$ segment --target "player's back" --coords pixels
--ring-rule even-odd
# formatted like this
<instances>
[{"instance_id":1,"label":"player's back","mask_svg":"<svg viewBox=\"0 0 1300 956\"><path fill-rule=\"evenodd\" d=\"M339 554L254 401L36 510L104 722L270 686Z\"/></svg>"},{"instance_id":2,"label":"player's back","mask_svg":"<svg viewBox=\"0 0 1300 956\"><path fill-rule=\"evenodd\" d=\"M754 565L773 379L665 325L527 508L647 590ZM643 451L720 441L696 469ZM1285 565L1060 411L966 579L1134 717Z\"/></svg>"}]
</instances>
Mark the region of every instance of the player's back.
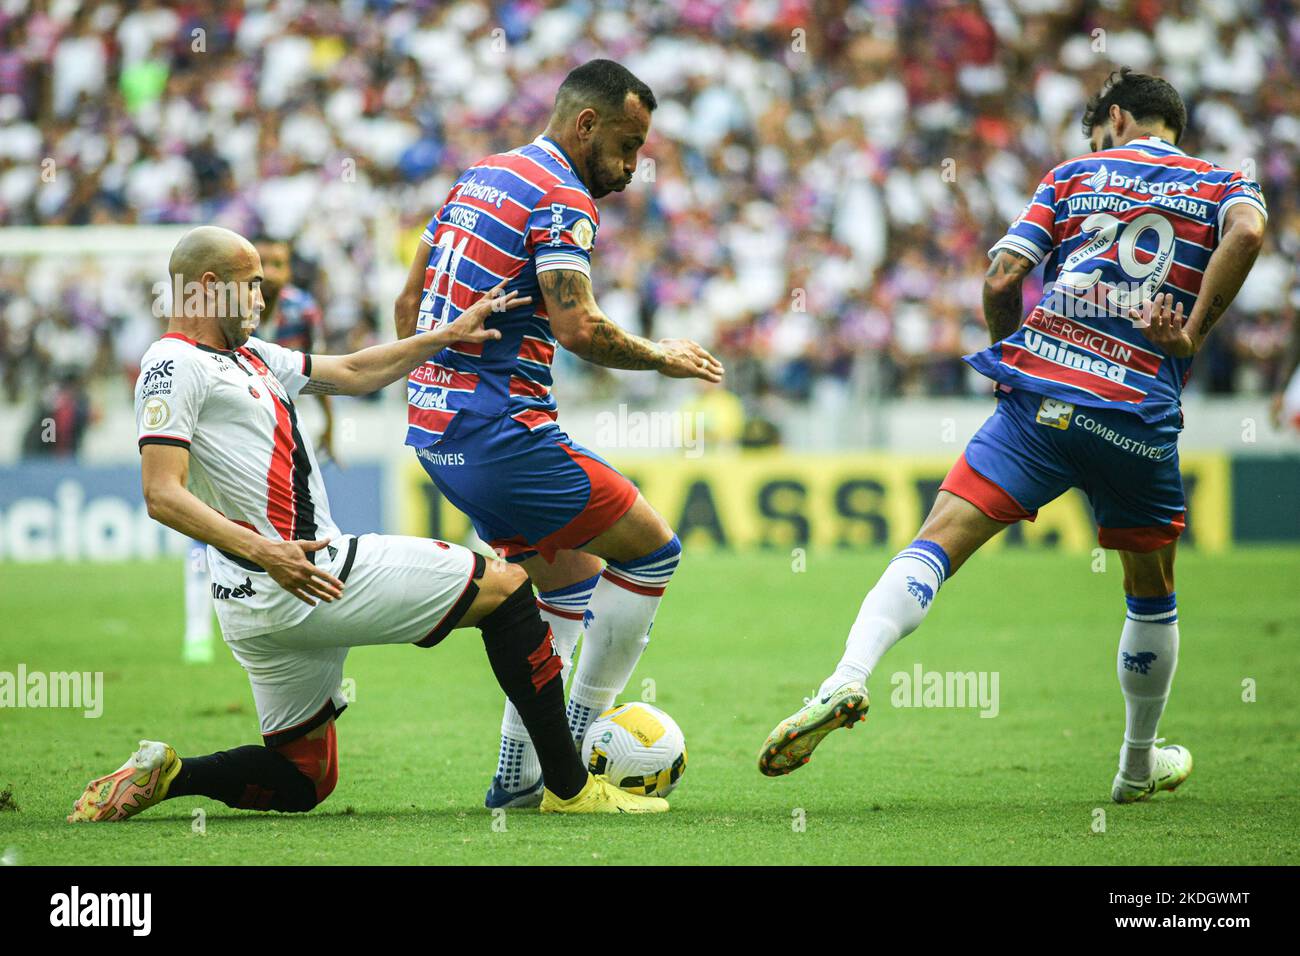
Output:
<instances>
[{"instance_id":1,"label":"player's back","mask_svg":"<svg viewBox=\"0 0 1300 956\"><path fill-rule=\"evenodd\" d=\"M1165 418L1175 410L1192 361L1165 355L1148 342L1129 318L1129 311L1159 293L1171 293L1190 315L1210 256L1218 242L1225 211L1236 202L1250 202L1265 212L1259 186L1239 173L1188 155L1157 137L1143 137L1120 146L1075 158L1057 166L1044 177L1027 207L989 254L1005 249L1038 263L1046 258L1044 296L1021 327L1010 337L967 359L976 369L1002 383L1082 405L1123 409L1151 422Z\"/></svg>"},{"instance_id":2,"label":"player's back","mask_svg":"<svg viewBox=\"0 0 1300 956\"><path fill-rule=\"evenodd\" d=\"M423 448L442 438L458 415L486 421L508 415L532 430L555 427L556 411L551 372L556 346L538 283L538 272L564 268L590 275L590 254L599 220L594 202L561 149L543 136L529 145L484 159L467 169L458 179L421 237L431 247L416 331L426 331L454 321L463 309L503 280L509 280L506 289L532 298L532 304L493 317L487 325L502 332L501 339L479 344L462 343L442 351L410 376L408 383L409 421L407 444ZM474 424L462 421L462 431Z\"/></svg>"}]
</instances>

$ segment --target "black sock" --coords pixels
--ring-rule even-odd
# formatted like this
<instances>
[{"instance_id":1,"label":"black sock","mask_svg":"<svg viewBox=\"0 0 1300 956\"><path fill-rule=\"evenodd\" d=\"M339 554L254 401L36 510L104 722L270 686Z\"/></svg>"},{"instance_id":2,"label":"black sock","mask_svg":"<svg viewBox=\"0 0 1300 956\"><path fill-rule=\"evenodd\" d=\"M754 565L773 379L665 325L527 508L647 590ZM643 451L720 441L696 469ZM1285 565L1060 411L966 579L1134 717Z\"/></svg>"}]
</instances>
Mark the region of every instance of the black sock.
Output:
<instances>
[{"instance_id":1,"label":"black sock","mask_svg":"<svg viewBox=\"0 0 1300 956\"><path fill-rule=\"evenodd\" d=\"M234 749L196 757L183 757L180 770L168 791L168 798L192 795L205 796L222 802L231 808L301 812L312 809L317 804L315 784L291 761L279 752L264 746L246 745Z\"/></svg>"},{"instance_id":2,"label":"black sock","mask_svg":"<svg viewBox=\"0 0 1300 956\"><path fill-rule=\"evenodd\" d=\"M573 797L587 784L587 774L574 747L565 713L560 658L556 655L549 626L541 619L530 583L525 583L479 623L490 664L500 685L516 708L532 740L547 788L563 800Z\"/></svg>"}]
</instances>

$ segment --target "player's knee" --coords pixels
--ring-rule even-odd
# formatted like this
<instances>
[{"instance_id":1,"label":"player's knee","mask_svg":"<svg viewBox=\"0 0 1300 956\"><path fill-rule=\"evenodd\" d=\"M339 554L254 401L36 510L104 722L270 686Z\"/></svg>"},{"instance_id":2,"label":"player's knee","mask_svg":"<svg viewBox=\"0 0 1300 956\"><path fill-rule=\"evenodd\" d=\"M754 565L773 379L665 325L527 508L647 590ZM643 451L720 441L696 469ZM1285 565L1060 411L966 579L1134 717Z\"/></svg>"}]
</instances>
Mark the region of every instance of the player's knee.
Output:
<instances>
[{"instance_id":1,"label":"player's knee","mask_svg":"<svg viewBox=\"0 0 1300 956\"><path fill-rule=\"evenodd\" d=\"M1172 569L1152 568L1133 571L1125 570L1123 583L1125 594L1132 597L1165 597L1175 593Z\"/></svg>"},{"instance_id":2,"label":"player's knee","mask_svg":"<svg viewBox=\"0 0 1300 956\"><path fill-rule=\"evenodd\" d=\"M474 603L481 608L483 614L490 614L509 598L530 583L527 574L520 566L502 561L489 562L479 583L479 596Z\"/></svg>"},{"instance_id":3,"label":"player's knee","mask_svg":"<svg viewBox=\"0 0 1300 956\"><path fill-rule=\"evenodd\" d=\"M334 721L330 721L305 736L275 748L299 770L301 783L282 795L277 808L285 812L306 812L323 802L334 790L338 782L339 768Z\"/></svg>"},{"instance_id":4,"label":"player's knee","mask_svg":"<svg viewBox=\"0 0 1300 956\"><path fill-rule=\"evenodd\" d=\"M647 554L630 561L609 561L604 576L613 583L636 593L654 596L662 593L679 565L682 552L680 540L675 533L666 543Z\"/></svg>"},{"instance_id":5,"label":"player's knee","mask_svg":"<svg viewBox=\"0 0 1300 956\"><path fill-rule=\"evenodd\" d=\"M1120 551L1123 570L1123 583L1125 594L1134 597L1165 597L1175 592L1173 547L1169 546L1156 551L1146 552Z\"/></svg>"}]
</instances>

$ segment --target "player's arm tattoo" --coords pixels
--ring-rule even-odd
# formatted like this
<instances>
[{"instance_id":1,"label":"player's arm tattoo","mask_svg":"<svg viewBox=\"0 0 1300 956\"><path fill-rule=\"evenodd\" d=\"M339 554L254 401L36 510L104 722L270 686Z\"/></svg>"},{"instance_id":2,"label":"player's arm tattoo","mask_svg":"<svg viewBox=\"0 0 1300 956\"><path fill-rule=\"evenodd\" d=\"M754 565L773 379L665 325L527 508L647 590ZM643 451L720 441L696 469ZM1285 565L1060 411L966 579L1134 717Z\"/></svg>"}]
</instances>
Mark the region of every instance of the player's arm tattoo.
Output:
<instances>
[{"instance_id":1,"label":"player's arm tattoo","mask_svg":"<svg viewBox=\"0 0 1300 956\"><path fill-rule=\"evenodd\" d=\"M1216 294L1212 298L1208 307L1205 319L1201 327L1201 337L1206 336L1217 321L1227 309L1227 302L1222 294Z\"/></svg>"},{"instance_id":2,"label":"player's arm tattoo","mask_svg":"<svg viewBox=\"0 0 1300 956\"><path fill-rule=\"evenodd\" d=\"M1024 278L1035 265L1028 258L1001 248L986 273L983 291L984 314L993 344L1015 332L1021 322L1023 314L1023 301L1021 289Z\"/></svg>"},{"instance_id":3,"label":"player's arm tattoo","mask_svg":"<svg viewBox=\"0 0 1300 956\"><path fill-rule=\"evenodd\" d=\"M656 343L628 332L609 320L595 305L587 277L573 270L547 270L537 277L554 325L563 313L581 310L582 335L563 344L586 360L605 367L629 370L658 370L663 364L663 349Z\"/></svg>"},{"instance_id":4,"label":"player's arm tattoo","mask_svg":"<svg viewBox=\"0 0 1300 956\"><path fill-rule=\"evenodd\" d=\"M1211 329L1227 311L1252 268L1263 244L1264 217L1261 213L1240 204L1229 209L1223 233L1203 272L1200 294L1184 325L1197 350L1203 344Z\"/></svg>"},{"instance_id":5,"label":"player's arm tattoo","mask_svg":"<svg viewBox=\"0 0 1300 956\"><path fill-rule=\"evenodd\" d=\"M313 377L308 382L301 391L304 394L312 394L329 395L342 394L343 390L341 386L330 381Z\"/></svg>"},{"instance_id":6,"label":"player's arm tattoo","mask_svg":"<svg viewBox=\"0 0 1300 956\"><path fill-rule=\"evenodd\" d=\"M568 270L550 270L540 273L538 280L548 303L552 303L563 311L576 308L582 300L582 286L579 272Z\"/></svg>"}]
</instances>

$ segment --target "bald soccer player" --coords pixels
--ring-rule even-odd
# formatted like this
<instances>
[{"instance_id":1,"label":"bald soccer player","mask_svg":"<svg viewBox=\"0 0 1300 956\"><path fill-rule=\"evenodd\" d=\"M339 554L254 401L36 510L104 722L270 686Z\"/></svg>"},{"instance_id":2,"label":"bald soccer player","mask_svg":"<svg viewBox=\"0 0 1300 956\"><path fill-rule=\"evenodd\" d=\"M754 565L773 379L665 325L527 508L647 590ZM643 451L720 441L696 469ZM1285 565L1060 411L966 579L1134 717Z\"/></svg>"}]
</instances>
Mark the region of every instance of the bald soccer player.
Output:
<instances>
[{"instance_id":1,"label":"bald soccer player","mask_svg":"<svg viewBox=\"0 0 1300 956\"><path fill-rule=\"evenodd\" d=\"M144 496L153 519L206 543L217 613L225 640L250 679L264 743L202 756L180 758L167 743L146 740L119 770L89 783L68 821L119 821L174 796L206 796L234 808L303 813L329 796L339 778L335 721L346 705L341 689L343 663L351 646L387 644L433 647L458 627L479 627L493 673L529 728L547 777L544 813L664 812L666 801L629 794L586 772L574 751L564 709L560 662L524 571L446 542L402 536L345 534L334 525L313 449L299 429L294 400L299 394L365 394L401 379L451 343L487 343L501 334L483 327L489 314L528 303L497 286L440 329L342 356L307 355L252 337L263 308L261 261L255 248L238 234L210 226L190 231L174 249L169 267L176 295L167 333L145 353L135 394Z\"/></svg>"}]
</instances>

